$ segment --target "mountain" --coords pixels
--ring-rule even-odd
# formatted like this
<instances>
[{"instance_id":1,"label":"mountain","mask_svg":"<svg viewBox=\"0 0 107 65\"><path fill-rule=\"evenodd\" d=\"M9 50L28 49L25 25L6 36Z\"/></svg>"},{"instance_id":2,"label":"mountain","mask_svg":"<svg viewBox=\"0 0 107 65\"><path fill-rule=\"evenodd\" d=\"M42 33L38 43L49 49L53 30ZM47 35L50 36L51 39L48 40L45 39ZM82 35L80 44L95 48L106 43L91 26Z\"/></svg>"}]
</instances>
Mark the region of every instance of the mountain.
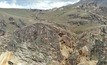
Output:
<instances>
[{"instance_id":1,"label":"mountain","mask_svg":"<svg viewBox=\"0 0 107 65\"><path fill-rule=\"evenodd\" d=\"M80 3L83 3L94 2L96 5L104 7L107 7L107 0L80 0L79 4Z\"/></svg>"},{"instance_id":2,"label":"mountain","mask_svg":"<svg viewBox=\"0 0 107 65\"><path fill-rule=\"evenodd\" d=\"M81 4L76 4L65 6L60 8L56 8L48 10L28 9L0 9L0 54L4 57L0 57L2 59L4 59L3 63L6 61L5 65L6 64L8 60L8 64L10 65L18 65L16 64L23 65L107 65L107 18L107 7L101 7L97 6L92 2L89 0L84 1L88 3L83 3L82 4L83 0L80 0ZM4 55L3 51L7 53ZM13 56L8 56L11 54ZM97 1L99 0L95 0Z\"/></svg>"}]
</instances>

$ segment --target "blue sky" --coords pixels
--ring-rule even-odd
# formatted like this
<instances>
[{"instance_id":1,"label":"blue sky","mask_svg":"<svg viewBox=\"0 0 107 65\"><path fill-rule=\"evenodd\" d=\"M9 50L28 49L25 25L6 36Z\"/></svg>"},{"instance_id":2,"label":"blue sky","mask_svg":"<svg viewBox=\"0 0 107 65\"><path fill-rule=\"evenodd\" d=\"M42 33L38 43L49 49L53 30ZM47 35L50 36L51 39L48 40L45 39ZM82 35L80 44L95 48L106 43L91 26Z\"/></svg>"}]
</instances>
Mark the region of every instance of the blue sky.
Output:
<instances>
[{"instance_id":1,"label":"blue sky","mask_svg":"<svg viewBox=\"0 0 107 65\"><path fill-rule=\"evenodd\" d=\"M75 3L79 1L80 0L0 0L0 8L21 8L30 9L28 8L35 9L49 9L61 7L67 5Z\"/></svg>"}]
</instances>

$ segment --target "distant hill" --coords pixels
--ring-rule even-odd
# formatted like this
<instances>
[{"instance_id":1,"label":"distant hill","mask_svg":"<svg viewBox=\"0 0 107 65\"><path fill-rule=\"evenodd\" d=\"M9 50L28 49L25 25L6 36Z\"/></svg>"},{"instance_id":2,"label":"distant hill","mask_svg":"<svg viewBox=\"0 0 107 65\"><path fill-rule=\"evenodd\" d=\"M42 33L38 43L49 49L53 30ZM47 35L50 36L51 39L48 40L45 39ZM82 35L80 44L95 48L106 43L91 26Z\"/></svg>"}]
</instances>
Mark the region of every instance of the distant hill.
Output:
<instances>
[{"instance_id":1,"label":"distant hill","mask_svg":"<svg viewBox=\"0 0 107 65\"><path fill-rule=\"evenodd\" d=\"M79 4L85 3L92 2L92 1L96 4L103 7L107 7L107 0L80 0Z\"/></svg>"}]
</instances>

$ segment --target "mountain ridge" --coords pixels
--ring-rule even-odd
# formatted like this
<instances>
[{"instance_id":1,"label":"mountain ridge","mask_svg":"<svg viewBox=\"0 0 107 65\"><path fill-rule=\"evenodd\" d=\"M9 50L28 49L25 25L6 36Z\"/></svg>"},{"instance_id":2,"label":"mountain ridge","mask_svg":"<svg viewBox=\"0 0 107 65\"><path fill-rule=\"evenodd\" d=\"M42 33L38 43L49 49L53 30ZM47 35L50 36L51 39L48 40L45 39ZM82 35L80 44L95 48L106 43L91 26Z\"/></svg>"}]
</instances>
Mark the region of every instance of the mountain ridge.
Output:
<instances>
[{"instance_id":1,"label":"mountain ridge","mask_svg":"<svg viewBox=\"0 0 107 65\"><path fill-rule=\"evenodd\" d=\"M81 4L90 2L94 2L94 4L95 4L102 7L107 7L107 1L105 0L81 0L77 3Z\"/></svg>"}]
</instances>

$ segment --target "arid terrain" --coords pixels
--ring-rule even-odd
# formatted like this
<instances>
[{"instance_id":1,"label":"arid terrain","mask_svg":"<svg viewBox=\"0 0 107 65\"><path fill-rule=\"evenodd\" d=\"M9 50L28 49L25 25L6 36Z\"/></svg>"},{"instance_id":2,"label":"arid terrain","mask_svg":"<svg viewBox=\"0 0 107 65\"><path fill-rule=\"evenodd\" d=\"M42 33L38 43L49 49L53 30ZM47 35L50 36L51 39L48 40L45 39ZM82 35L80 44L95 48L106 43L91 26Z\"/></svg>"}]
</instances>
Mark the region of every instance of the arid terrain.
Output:
<instances>
[{"instance_id":1,"label":"arid terrain","mask_svg":"<svg viewBox=\"0 0 107 65\"><path fill-rule=\"evenodd\" d=\"M107 1L105 0L102 1L98 0L81 0L81 1L75 4L47 10L31 9L7 9L1 8L0 11L0 58L0 65L4 65L8 64L9 65L107 65L107 9L106 4L107 6Z\"/></svg>"}]
</instances>

